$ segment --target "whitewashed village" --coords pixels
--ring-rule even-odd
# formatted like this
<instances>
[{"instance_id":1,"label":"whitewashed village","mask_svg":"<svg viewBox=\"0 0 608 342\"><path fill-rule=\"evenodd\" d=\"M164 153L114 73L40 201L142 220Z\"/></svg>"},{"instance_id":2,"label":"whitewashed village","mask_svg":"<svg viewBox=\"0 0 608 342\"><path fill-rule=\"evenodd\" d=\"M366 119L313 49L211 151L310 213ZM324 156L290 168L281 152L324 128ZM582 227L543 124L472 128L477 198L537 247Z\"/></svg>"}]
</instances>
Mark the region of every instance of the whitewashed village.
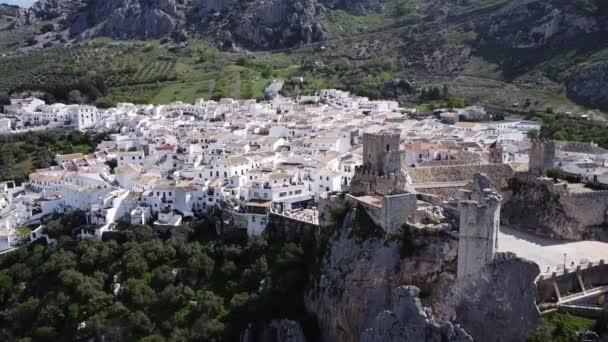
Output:
<instances>
[{"instance_id":1,"label":"whitewashed village","mask_svg":"<svg viewBox=\"0 0 608 342\"><path fill-rule=\"evenodd\" d=\"M93 154L55 155L55 166L32 173L25 184L4 183L0 184L0 250L10 250L24 240L16 231L20 226L37 226L28 239L46 238L43 224L48 217L79 211L86 215L87 228L77 232L81 239L99 239L122 223L134 225L145 224L177 236L191 222L219 212L222 221L218 229L238 229L250 236L261 235L272 220L317 230L332 225L328 208L335 204L364 207L377 225L389 233L408 223L424 227L441 211L460 212L458 276L472 273L491 262L496 252L513 252L538 263L544 276L566 274L569 268L603 266L606 252L605 236L592 229L605 223L608 193L601 188L608 185L608 151L593 144L545 141L536 137L541 123L511 118L494 122L482 107L438 110L431 116L419 116L415 109L400 108L395 101L373 101L338 90L323 90L313 96L293 98L277 97L268 101L222 99L218 101L200 100L193 104L139 105L124 103L105 110L83 105L46 104L37 98L13 99L0 120L1 135L45 129L70 129L110 133L110 139L99 144ZM581 180L578 184L554 180L541 176L556 168ZM555 203L534 196L544 192L558 197L559 216L546 207ZM525 186L527 192L515 193L512 182ZM520 231L500 225L527 227ZM562 241L546 245L542 239Z\"/></svg>"}]
</instances>

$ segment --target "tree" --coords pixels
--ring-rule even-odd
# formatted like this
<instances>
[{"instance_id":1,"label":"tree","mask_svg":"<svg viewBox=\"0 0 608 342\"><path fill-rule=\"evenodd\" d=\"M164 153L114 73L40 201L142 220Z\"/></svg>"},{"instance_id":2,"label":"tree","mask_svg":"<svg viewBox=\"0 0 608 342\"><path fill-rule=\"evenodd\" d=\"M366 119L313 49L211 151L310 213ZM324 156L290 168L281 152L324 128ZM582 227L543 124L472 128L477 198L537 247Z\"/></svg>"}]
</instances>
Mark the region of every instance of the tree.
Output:
<instances>
[{"instance_id":1,"label":"tree","mask_svg":"<svg viewBox=\"0 0 608 342\"><path fill-rule=\"evenodd\" d=\"M442 90L442 97L445 99L449 98L449 89L447 85L448 84L444 84Z\"/></svg>"},{"instance_id":2,"label":"tree","mask_svg":"<svg viewBox=\"0 0 608 342\"><path fill-rule=\"evenodd\" d=\"M565 176L564 172L560 169L554 168L555 169L550 169L546 171L546 176L553 179L556 183L559 179L564 179L565 177Z\"/></svg>"},{"instance_id":3,"label":"tree","mask_svg":"<svg viewBox=\"0 0 608 342\"><path fill-rule=\"evenodd\" d=\"M526 133L528 139L533 140L538 139L540 135L540 133L538 129L532 129L528 131L527 134Z\"/></svg>"},{"instance_id":4,"label":"tree","mask_svg":"<svg viewBox=\"0 0 608 342\"><path fill-rule=\"evenodd\" d=\"M461 108L465 107L465 103L464 98L460 97L453 97L449 99L447 103L447 107L454 108Z\"/></svg>"}]
</instances>

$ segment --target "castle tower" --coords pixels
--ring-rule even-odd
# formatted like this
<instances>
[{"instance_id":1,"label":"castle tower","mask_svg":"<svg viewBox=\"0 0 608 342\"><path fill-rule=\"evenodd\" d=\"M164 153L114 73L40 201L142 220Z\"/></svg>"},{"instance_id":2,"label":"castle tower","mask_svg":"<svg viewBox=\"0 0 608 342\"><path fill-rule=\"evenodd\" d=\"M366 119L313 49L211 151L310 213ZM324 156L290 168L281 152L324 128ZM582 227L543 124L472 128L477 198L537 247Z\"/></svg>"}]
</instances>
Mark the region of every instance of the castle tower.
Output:
<instances>
[{"instance_id":1,"label":"castle tower","mask_svg":"<svg viewBox=\"0 0 608 342\"><path fill-rule=\"evenodd\" d=\"M402 174L400 144L400 134L385 132L375 134L365 133L363 136L363 166L377 176L384 176L394 174Z\"/></svg>"},{"instance_id":2,"label":"castle tower","mask_svg":"<svg viewBox=\"0 0 608 342\"><path fill-rule=\"evenodd\" d=\"M480 174L476 174L473 179L473 191L461 190L459 200L460 222L457 275L460 278L479 272L486 265L492 263L497 249L497 243L500 224L500 209L502 198L491 187L489 179L484 175Z\"/></svg>"},{"instance_id":3,"label":"castle tower","mask_svg":"<svg viewBox=\"0 0 608 342\"><path fill-rule=\"evenodd\" d=\"M492 163L498 164L503 163L503 156L504 152L503 147L498 141L496 141L490 145L489 150L489 162Z\"/></svg>"},{"instance_id":4,"label":"castle tower","mask_svg":"<svg viewBox=\"0 0 608 342\"><path fill-rule=\"evenodd\" d=\"M551 169L555 167L556 151L556 145L554 141L541 139L532 139L532 143L531 148L529 154L529 172L535 176L539 176L544 175L546 171Z\"/></svg>"},{"instance_id":5,"label":"castle tower","mask_svg":"<svg viewBox=\"0 0 608 342\"><path fill-rule=\"evenodd\" d=\"M364 195L388 195L402 193L405 191L406 178L402 168L402 155L400 149L400 133L382 132L373 134L367 133L364 134L362 139L363 145L363 165L355 168L355 174L352 179L350 187L350 193L357 196Z\"/></svg>"}]
</instances>

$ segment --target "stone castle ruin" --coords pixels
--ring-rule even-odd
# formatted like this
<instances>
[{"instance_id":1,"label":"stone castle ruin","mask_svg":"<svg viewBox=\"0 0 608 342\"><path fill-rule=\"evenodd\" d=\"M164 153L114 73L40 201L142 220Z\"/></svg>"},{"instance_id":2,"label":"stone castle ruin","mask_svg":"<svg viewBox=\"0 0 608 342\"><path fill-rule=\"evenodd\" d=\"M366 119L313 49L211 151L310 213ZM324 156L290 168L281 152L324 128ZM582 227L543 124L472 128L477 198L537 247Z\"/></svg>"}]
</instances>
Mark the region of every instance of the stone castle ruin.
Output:
<instances>
[{"instance_id":1,"label":"stone castle ruin","mask_svg":"<svg viewBox=\"0 0 608 342\"><path fill-rule=\"evenodd\" d=\"M402 167L402 153L400 149L400 133L382 132L373 134L367 133L363 134L363 165L355 169L355 174L352 180L349 193L346 197L347 203L354 207L360 207L364 209L375 223L388 233L398 230L406 223L408 217L416 210L417 204L416 195L405 191L406 177Z\"/></svg>"},{"instance_id":2,"label":"stone castle ruin","mask_svg":"<svg viewBox=\"0 0 608 342\"><path fill-rule=\"evenodd\" d=\"M533 139L529 155L529 172L536 176L540 176L546 173L546 171L554 168L556 163L556 144L553 140L537 139Z\"/></svg>"},{"instance_id":3,"label":"stone castle ruin","mask_svg":"<svg viewBox=\"0 0 608 342\"><path fill-rule=\"evenodd\" d=\"M400 134L387 132L374 134L366 133L362 136L363 148L363 165L356 167L354 176L351 183L350 189L350 193L356 196L367 195L391 195L405 192L406 177L402 165L402 153L400 150Z\"/></svg>"},{"instance_id":4,"label":"stone castle ruin","mask_svg":"<svg viewBox=\"0 0 608 342\"><path fill-rule=\"evenodd\" d=\"M461 278L479 272L484 266L493 262L496 251L500 224L500 211L502 199L491 187L490 181L485 175L475 174L471 191L465 190L460 191L459 205L460 217L457 278Z\"/></svg>"},{"instance_id":5,"label":"stone castle ruin","mask_svg":"<svg viewBox=\"0 0 608 342\"><path fill-rule=\"evenodd\" d=\"M503 205L502 216L503 221L508 224L513 224L542 236L567 240L580 240L591 239L607 241L608 235L604 227L608 224L608 191L598 191L588 187L581 183L570 183L566 181L556 181L543 177L546 172L556 167L557 142L543 139L533 139L529 155L529 173L517 173L509 181L507 199Z\"/></svg>"},{"instance_id":6,"label":"stone castle ruin","mask_svg":"<svg viewBox=\"0 0 608 342\"><path fill-rule=\"evenodd\" d=\"M539 178L529 174L519 173L509 181L510 195L503 207L503 221L534 231L538 235L569 240L581 240L588 239L607 240L608 236L603 228L608 222L608 191L595 191L586 187L582 184L572 184L565 182L556 182L547 178Z\"/></svg>"}]
</instances>

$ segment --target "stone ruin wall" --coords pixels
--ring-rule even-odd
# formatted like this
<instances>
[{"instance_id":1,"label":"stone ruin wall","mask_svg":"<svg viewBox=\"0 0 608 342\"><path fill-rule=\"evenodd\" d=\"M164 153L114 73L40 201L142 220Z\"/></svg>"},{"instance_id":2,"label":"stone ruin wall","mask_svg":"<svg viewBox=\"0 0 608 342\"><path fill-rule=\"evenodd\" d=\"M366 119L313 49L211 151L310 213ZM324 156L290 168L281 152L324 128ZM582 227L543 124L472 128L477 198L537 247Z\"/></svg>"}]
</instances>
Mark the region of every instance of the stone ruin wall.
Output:
<instances>
[{"instance_id":1,"label":"stone ruin wall","mask_svg":"<svg viewBox=\"0 0 608 342\"><path fill-rule=\"evenodd\" d=\"M534 231L538 234L550 237L572 240L579 240L599 237L593 236L591 227L605 224L608 207L608 191L598 191L583 193L572 193L567 190L564 183L556 184L548 179L540 179L529 174L519 173L510 181L511 192L503 206L502 220L506 224L515 224Z\"/></svg>"},{"instance_id":2,"label":"stone ruin wall","mask_svg":"<svg viewBox=\"0 0 608 342\"><path fill-rule=\"evenodd\" d=\"M367 203L350 194L346 196L346 201L348 205L354 208L360 205L364 208L367 213L377 226L381 227L385 232L389 234L398 230L406 223L408 219L417 210L417 200L416 195L407 193L408 194L402 194L382 197L382 202L380 206Z\"/></svg>"},{"instance_id":3,"label":"stone ruin wall","mask_svg":"<svg viewBox=\"0 0 608 342\"><path fill-rule=\"evenodd\" d=\"M383 197L383 203L382 208L385 219L385 226L387 231L394 231L399 229L406 223L408 219L417 209L417 198L416 194L407 193L409 194L392 195Z\"/></svg>"},{"instance_id":4,"label":"stone ruin wall","mask_svg":"<svg viewBox=\"0 0 608 342\"><path fill-rule=\"evenodd\" d=\"M367 171L362 167L357 167L355 175L351 183L350 193L358 195L369 194L376 194L387 195L404 191L405 183L406 183L405 176L400 175L378 176L377 174Z\"/></svg>"},{"instance_id":5,"label":"stone ruin wall","mask_svg":"<svg viewBox=\"0 0 608 342\"><path fill-rule=\"evenodd\" d=\"M567 215L573 218L578 225L583 228L587 227L604 225L606 222L606 215L608 208L608 191L594 191L596 192L584 193L579 193L569 194L561 198L561 202L565 209Z\"/></svg>"}]
</instances>

